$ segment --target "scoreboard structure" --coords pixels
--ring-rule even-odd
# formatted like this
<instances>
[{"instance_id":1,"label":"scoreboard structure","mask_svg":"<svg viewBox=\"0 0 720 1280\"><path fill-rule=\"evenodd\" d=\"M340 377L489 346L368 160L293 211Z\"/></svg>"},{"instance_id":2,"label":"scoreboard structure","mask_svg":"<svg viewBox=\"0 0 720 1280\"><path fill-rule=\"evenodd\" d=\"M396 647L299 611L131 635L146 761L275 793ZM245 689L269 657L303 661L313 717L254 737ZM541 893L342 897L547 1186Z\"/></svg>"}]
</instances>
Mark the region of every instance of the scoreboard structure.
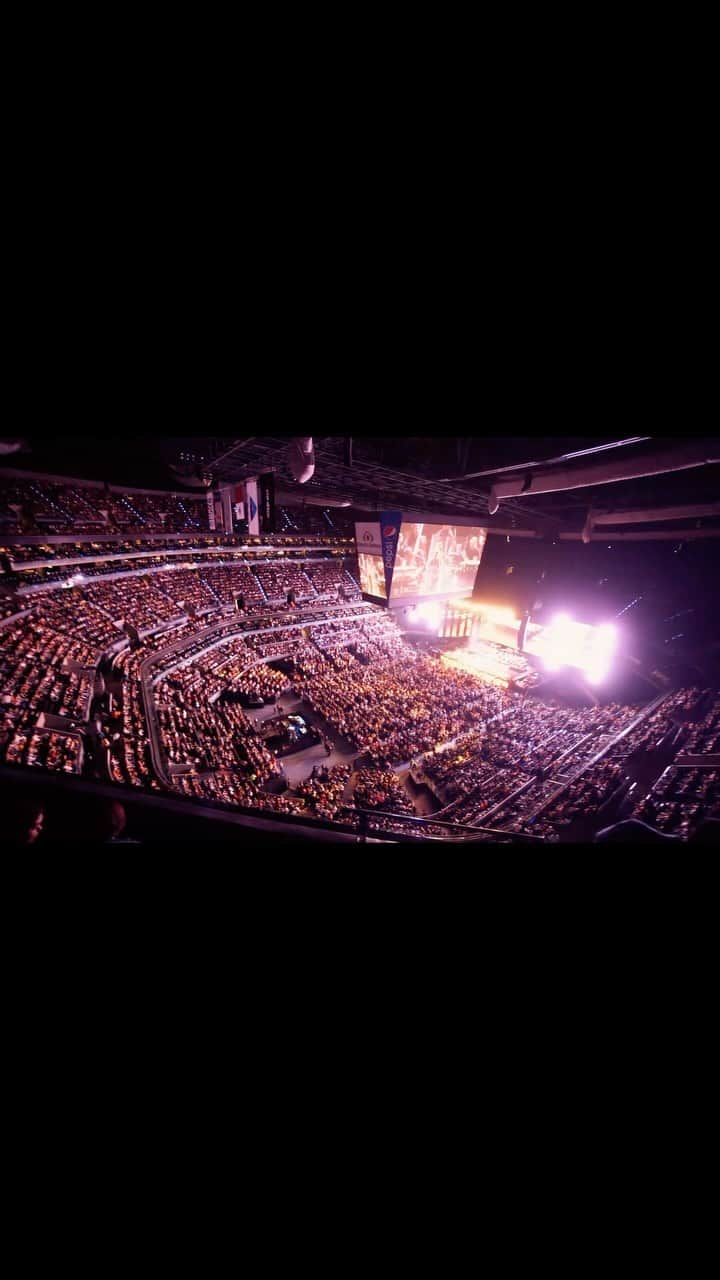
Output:
<instances>
[{"instance_id":1,"label":"scoreboard structure","mask_svg":"<svg viewBox=\"0 0 720 1280\"><path fill-rule=\"evenodd\" d=\"M476 525L409 517L397 511L381 512L378 521L356 523L356 541L361 591L370 600L393 606L414 604L431 599L440 600L471 595L486 542L487 529Z\"/></svg>"}]
</instances>

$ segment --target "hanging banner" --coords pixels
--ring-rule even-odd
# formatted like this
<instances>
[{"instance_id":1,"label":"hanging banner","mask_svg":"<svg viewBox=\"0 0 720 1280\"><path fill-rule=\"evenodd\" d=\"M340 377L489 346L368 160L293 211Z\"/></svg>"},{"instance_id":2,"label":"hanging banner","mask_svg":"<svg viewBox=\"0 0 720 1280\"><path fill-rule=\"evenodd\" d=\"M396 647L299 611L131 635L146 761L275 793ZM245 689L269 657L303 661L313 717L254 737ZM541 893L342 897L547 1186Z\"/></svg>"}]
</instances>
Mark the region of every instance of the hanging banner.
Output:
<instances>
[{"instance_id":1,"label":"hanging banner","mask_svg":"<svg viewBox=\"0 0 720 1280\"><path fill-rule=\"evenodd\" d=\"M260 532L260 515L258 501L258 483L256 478L246 480L245 488L246 490L248 531L251 536L259 536Z\"/></svg>"},{"instance_id":2,"label":"hanging banner","mask_svg":"<svg viewBox=\"0 0 720 1280\"><path fill-rule=\"evenodd\" d=\"M234 522L233 527L236 528L246 519L245 498L245 485L241 483L234 486L232 492L231 500L233 520Z\"/></svg>"},{"instance_id":3,"label":"hanging banner","mask_svg":"<svg viewBox=\"0 0 720 1280\"><path fill-rule=\"evenodd\" d=\"M215 529L224 530L224 519L222 503L222 498L220 494L215 494L214 497L215 521Z\"/></svg>"},{"instance_id":4,"label":"hanging banner","mask_svg":"<svg viewBox=\"0 0 720 1280\"><path fill-rule=\"evenodd\" d=\"M215 528L215 520L214 495L208 492L206 496L208 511L208 516L209 528L214 531Z\"/></svg>"},{"instance_id":5,"label":"hanging banner","mask_svg":"<svg viewBox=\"0 0 720 1280\"><path fill-rule=\"evenodd\" d=\"M401 513L396 511L380 512L380 524L382 555L385 574L386 595L389 599L402 518Z\"/></svg>"},{"instance_id":6,"label":"hanging banner","mask_svg":"<svg viewBox=\"0 0 720 1280\"><path fill-rule=\"evenodd\" d=\"M259 498L261 530L263 534L271 534L276 532L275 518L275 496L274 473L270 472L259 477Z\"/></svg>"}]
</instances>

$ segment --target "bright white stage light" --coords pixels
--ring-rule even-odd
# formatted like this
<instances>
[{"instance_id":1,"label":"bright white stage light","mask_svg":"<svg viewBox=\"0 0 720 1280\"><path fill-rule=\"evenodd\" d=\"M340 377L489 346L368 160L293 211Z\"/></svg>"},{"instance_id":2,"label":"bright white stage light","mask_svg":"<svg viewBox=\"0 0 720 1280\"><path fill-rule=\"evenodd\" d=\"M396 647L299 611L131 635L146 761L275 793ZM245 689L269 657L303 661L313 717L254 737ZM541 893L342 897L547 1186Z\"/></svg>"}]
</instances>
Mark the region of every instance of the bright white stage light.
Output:
<instances>
[{"instance_id":1,"label":"bright white stage light","mask_svg":"<svg viewBox=\"0 0 720 1280\"><path fill-rule=\"evenodd\" d=\"M581 665L589 681L594 684L602 682L609 674L612 657L617 647L618 639L617 629L611 624L606 623L592 629L589 636L588 643Z\"/></svg>"},{"instance_id":2,"label":"bright white stage light","mask_svg":"<svg viewBox=\"0 0 720 1280\"><path fill-rule=\"evenodd\" d=\"M592 683L599 683L608 675L613 655L617 647L618 639L617 629L609 622L593 627L574 621L567 613L560 613L554 617L544 634L542 640L544 666L548 671L555 672L569 666L580 669Z\"/></svg>"},{"instance_id":3,"label":"bright white stage light","mask_svg":"<svg viewBox=\"0 0 720 1280\"><path fill-rule=\"evenodd\" d=\"M443 608L439 603L431 601L426 601L411 608L408 614L408 620L413 623L420 622L424 623L428 628L438 630L442 620L443 614Z\"/></svg>"},{"instance_id":4,"label":"bright white stage light","mask_svg":"<svg viewBox=\"0 0 720 1280\"><path fill-rule=\"evenodd\" d=\"M418 606L418 614L421 620L425 621L429 627L439 627L443 614L442 606L436 602L429 601Z\"/></svg>"}]
</instances>

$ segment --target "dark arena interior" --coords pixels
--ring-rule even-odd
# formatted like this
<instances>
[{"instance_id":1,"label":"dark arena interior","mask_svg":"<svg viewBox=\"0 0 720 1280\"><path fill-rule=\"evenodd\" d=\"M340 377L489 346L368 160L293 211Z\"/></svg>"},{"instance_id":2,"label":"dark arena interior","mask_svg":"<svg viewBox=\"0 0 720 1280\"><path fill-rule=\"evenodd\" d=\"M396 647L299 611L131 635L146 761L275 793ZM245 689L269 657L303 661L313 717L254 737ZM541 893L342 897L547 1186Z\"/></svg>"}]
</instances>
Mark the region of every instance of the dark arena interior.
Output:
<instances>
[{"instance_id":1,"label":"dark arena interior","mask_svg":"<svg viewBox=\"0 0 720 1280\"><path fill-rule=\"evenodd\" d=\"M537 850L552 843L712 842L720 815L720 651L715 561L720 525L718 442L688 436L450 437L439 433L424 437L25 437L0 440L0 768L6 843L43 848L73 842L147 847L157 840L234 846L280 842L501 844Z\"/></svg>"}]
</instances>

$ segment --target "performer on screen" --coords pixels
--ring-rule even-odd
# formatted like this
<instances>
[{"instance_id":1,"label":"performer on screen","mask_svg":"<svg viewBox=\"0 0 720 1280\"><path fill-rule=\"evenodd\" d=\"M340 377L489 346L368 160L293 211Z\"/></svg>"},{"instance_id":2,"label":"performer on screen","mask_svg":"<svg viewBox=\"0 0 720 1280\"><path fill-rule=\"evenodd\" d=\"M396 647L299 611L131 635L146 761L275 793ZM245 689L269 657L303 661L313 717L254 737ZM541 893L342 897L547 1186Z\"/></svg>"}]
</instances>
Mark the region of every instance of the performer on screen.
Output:
<instances>
[{"instance_id":1,"label":"performer on screen","mask_svg":"<svg viewBox=\"0 0 720 1280\"><path fill-rule=\"evenodd\" d=\"M422 587L423 593L432 594L441 589L441 581L443 573L444 530L440 529L432 535L424 574Z\"/></svg>"}]
</instances>

